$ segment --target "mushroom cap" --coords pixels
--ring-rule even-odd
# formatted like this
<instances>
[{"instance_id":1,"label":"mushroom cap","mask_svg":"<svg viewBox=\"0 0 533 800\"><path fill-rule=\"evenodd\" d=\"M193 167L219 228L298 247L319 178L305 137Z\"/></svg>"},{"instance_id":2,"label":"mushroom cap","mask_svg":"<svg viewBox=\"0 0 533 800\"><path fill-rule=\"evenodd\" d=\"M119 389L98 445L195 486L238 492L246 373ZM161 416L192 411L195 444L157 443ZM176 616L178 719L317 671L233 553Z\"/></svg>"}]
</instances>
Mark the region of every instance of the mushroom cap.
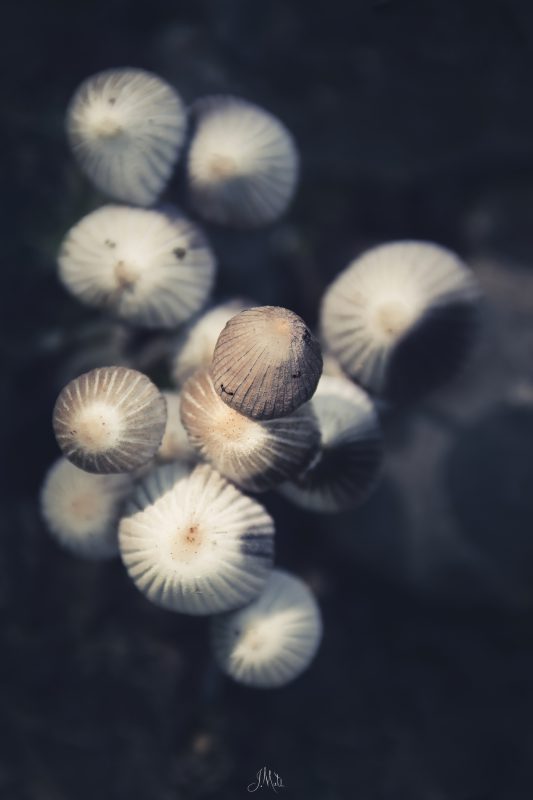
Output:
<instances>
[{"instance_id":1,"label":"mushroom cap","mask_svg":"<svg viewBox=\"0 0 533 800\"><path fill-rule=\"evenodd\" d=\"M172 466L160 468L141 484L129 503L119 529L119 541L122 558L130 576L140 590L154 603L169 610L195 615L210 614L241 607L258 595L264 586L272 567L274 535L274 522L262 506L242 493L208 465L197 466L192 472L175 479Z\"/></svg>"},{"instance_id":2,"label":"mushroom cap","mask_svg":"<svg viewBox=\"0 0 533 800\"><path fill-rule=\"evenodd\" d=\"M181 397L178 392L164 391L161 393L165 399L167 408L167 419L164 436L157 454L157 460L160 462L166 462L178 460L187 461L193 461L197 460L197 454L195 449L191 444L187 432L184 427L181 420Z\"/></svg>"},{"instance_id":3,"label":"mushroom cap","mask_svg":"<svg viewBox=\"0 0 533 800\"><path fill-rule=\"evenodd\" d=\"M298 154L292 136L281 122L270 113L245 100L230 96L211 96L197 101L193 108L196 125L187 160L187 176L192 203L200 215L213 222L238 227L256 227L270 223L282 215L292 199L297 183L299 164Z\"/></svg>"},{"instance_id":4,"label":"mushroom cap","mask_svg":"<svg viewBox=\"0 0 533 800\"><path fill-rule=\"evenodd\" d=\"M308 400L314 392L322 370L322 358L319 343L299 316L284 307L263 306L243 311L229 320L219 337L214 351L211 373L216 391L226 404L243 414L258 419L270 419L284 416L291 413Z\"/></svg>"},{"instance_id":5,"label":"mushroom cap","mask_svg":"<svg viewBox=\"0 0 533 800\"><path fill-rule=\"evenodd\" d=\"M79 469L63 457L57 460L48 471L40 493L41 511L52 536L64 547L77 555L93 559L103 559L118 556L118 522L121 509L125 499L132 487L132 481L130 475L95 475Z\"/></svg>"},{"instance_id":6,"label":"mushroom cap","mask_svg":"<svg viewBox=\"0 0 533 800\"><path fill-rule=\"evenodd\" d=\"M277 568L271 574L265 588L256 600L240 610L214 617L211 624L211 642L215 658L221 669L239 683L260 688L272 688L284 685L297 677L309 666L317 651L322 637L322 624L320 610L313 595L301 580Z\"/></svg>"},{"instance_id":7,"label":"mushroom cap","mask_svg":"<svg viewBox=\"0 0 533 800\"><path fill-rule=\"evenodd\" d=\"M167 184L179 155L186 133L186 113L180 97L170 85L157 76L143 70L124 68L104 71L88 78L78 88L69 105L66 122L68 138L73 152L80 166L95 186L113 198L143 206L153 205Z\"/></svg>"},{"instance_id":8,"label":"mushroom cap","mask_svg":"<svg viewBox=\"0 0 533 800\"><path fill-rule=\"evenodd\" d=\"M214 256L202 232L192 223L172 209L161 210L136 208L127 206L107 205L87 215L71 228L62 242L58 258L60 279L70 292L86 304L111 311L119 317L134 324L151 328L170 328L187 321L206 304L213 285L216 267Z\"/></svg>"},{"instance_id":9,"label":"mushroom cap","mask_svg":"<svg viewBox=\"0 0 533 800\"><path fill-rule=\"evenodd\" d=\"M53 413L53 426L57 441L64 455L79 468L93 473L112 473L131 472L149 461L157 452L164 434L166 422L166 402L156 386L143 373L123 367L102 367L83 374L69 383L58 396Z\"/></svg>"},{"instance_id":10,"label":"mushroom cap","mask_svg":"<svg viewBox=\"0 0 533 800\"><path fill-rule=\"evenodd\" d=\"M305 471L280 487L281 493L297 505L307 510L321 512L339 512L355 507L365 500L377 482L383 458L383 441L377 413L371 400L366 392L345 378L322 376L310 404L317 419L321 437L321 445L317 457Z\"/></svg>"},{"instance_id":11,"label":"mushroom cap","mask_svg":"<svg viewBox=\"0 0 533 800\"><path fill-rule=\"evenodd\" d=\"M321 312L321 332L326 345L349 375L372 392L394 399L405 399L425 392L447 379L461 362L468 347L475 324L479 292L472 272L451 251L431 243L407 241L390 243L373 248L354 260L332 283L323 297Z\"/></svg>"},{"instance_id":12,"label":"mushroom cap","mask_svg":"<svg viewBox=\"0 0 533 800\"><path fill-rule=\"evenodd\" d=\"M244 416L224 403L215 390L208 369L202 369L189 378L182 391L181 411L183 424L188 433L192 446L223 475L247 491L264 491L302 471L319 449L320 436L315 418L308 403L289 415L279 419L260 421Z\"/></svg>"},{"instance_id":13,"label":"mushroom cap","mask_svg":"<svg viewBox=\"0 0 533 800\"><path fill-rule=\"evenodd\" d=\"M212 361L215 346L219 336L226 323L235 315L241 311L254 305L238 298L218 305L207 311L189 323L179 335L175 344L171 367L171 376L177 386L182 386L189 377L198 369L202 367L209 367Z\"/></svg>"}]
</instances>

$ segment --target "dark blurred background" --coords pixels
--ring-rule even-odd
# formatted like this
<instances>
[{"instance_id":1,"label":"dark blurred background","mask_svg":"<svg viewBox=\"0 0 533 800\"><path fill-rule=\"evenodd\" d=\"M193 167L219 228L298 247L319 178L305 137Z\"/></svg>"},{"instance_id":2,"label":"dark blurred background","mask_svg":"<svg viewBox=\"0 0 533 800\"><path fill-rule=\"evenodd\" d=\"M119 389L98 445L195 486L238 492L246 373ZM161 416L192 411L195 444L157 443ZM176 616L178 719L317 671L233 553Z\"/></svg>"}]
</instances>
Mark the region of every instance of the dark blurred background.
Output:
<instances>
[{"instance_id":1,"label":"dark blurred background","mask_svg":"<svg viewBox=\"0 0 533 800\"><path fill-rule=\"evenodd\" d=\"M525 800L533 795L533 10L530 0L356 0L352 2L216 0L128 2L124 0L11 0L2 6L0 28L1 145L0 300L2 510L0 518L0 800L176 800L247 797L246 787L264 764L281 775L288 799L333 800ZM267 230L246 234L207 228L221 263L216 296L237 294L293 308L314 325L323 288L359 251L374 243L403 237L433 240L458 251L476 271L484 293L481 332L464 372L443 390L386 422L388 453L382 483L369 502L356 512L323 518L298 511L275 496L265 498L278 526L278 563L306 578L318 594L325 620L324 643L312 668L294 684L273 692L249 691L222 678L209 661L206 622L159 611L139 594L118 562L96 566L73 558L53 544L40 522L37 498L44 473L57 454L50 423L52 404L65 380L97 363L111 363L124 341L111 324L77 304L57 283L55 257L61 237L80 217L104 201L82 177L67 150L63 129L65 106L82 78L113 65L150 68L174 84L187 101L212 91L237 93L277 113L294 133L302 154L302 180L295 203L284 221ZM183 202L179 173L165 198Z\"/></svg>"}]
</instances>

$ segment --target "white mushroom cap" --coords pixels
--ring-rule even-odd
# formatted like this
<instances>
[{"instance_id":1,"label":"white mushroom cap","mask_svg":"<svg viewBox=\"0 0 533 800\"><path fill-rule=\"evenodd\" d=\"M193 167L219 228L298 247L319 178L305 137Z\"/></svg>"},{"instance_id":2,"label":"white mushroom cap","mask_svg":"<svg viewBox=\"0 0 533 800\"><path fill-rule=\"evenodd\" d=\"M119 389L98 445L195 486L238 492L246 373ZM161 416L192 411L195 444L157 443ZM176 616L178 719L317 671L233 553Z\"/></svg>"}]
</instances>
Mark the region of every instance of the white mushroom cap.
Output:
<instances>
[{"instance_id":1,"label":"white mushroom cap","mask_svg":"<svg viewBox=\"0 0 533 800\"><path fill-rule=\"evenodd\" d=\"M118 555L118 522L121 509L125 499L132 488L132 478L128 475L95 475L79 469L64 458L59 458L47 473L40 496L42 514L52 535L61 545L78 555L89 558L104 559Z\"/></svg>"},{"instance_id":2,"label":"white mushroom cap","mask_svg":"<svg viewBox=\"0 0 533 800\"><path fill-rule=\"evenodd\" d=\"M215 273L215 258L201 231L193 224L173 210L146 210L127 206L107 205L82 218L66 235L59 253L59 272L62 282L73 295L86 304L111 311L119 317L134 324L147 327L173 327L188 320L206 304L213 285Z\"/></svg>"},{"instance_id":3,"label":"white mushroom cap","mask_svg":"<svg viewBox=\"0 0 533 800\"><path fill-rule=\"evenodd\" d=\"M420 393L447 378L461 360L471 336L479 292L472 273L452 252L435 244L405 241L381 245L366 252L350 264L333 282L324 295L321 312L322 335L327 346L348 374L372 392L394 397Z\"/></svg>"},{"instance_id":4,"label":"white mushroom cap","mask_svg":"<svg viewBox=\"0 0 533 800\"><path fill-rule=\"evenodd\" d=\"M214 96L201 99L195 103L196 128L189 151L187 163L187 175L192 201L199 214L213 222L240 227L255 227L270 223L283 214L293 197L298 177L298 154L292 137L283 124L270 113L244 100L229 96Z\"/></svg>"},{"instance_id":5,"label":"white mushroom cap","mask_svg":"<svg viewBox=\"0 0 533 800\"><path fill-rule=\"evenodd\" d=\"M274 522L260 504L248 497L207 465L200 465L191 473L175 480L172 465L158 470L143 483L130 502L119 527L119 540L122 558L129 573L137 588L156 604L170 610L194 615L211 614L240 607L259 595L272 569Z\"/></svg>"},{"instance_id":6,"label":"white mushroom cap","mask_svg":"<svg viewBox=\"0 0 533 800\"><path fill-rule=\"evenodd\" d=\"M167 409L167 419L165 431L161 445L157 453L157 461L164 462L179 460L186 461L193 461L198 460L196 450L191 444L187 433L181 420L181 395L177 392L163 391L162 394L166 401Z\"/></svg>"},{"instance_id":7,"label":"white mushroom cap","mask_svg":"<svg viewBox=\"0 0 533 800\"><path fill-rule=\"evenodd\" d=\"M211 624L211 642L216 661L224 672L240 683L259 688L272 688L284 685L299 676L310 664L318 649L322 634L322 624L320 610L311 592L301 580L281 570L274 570L260 596L243 609L215 617Z\"/></svg>"},{"instance_id":8,"label":"white mushroom cap","mask_svg":"<svg viewBox=\"0 0 533 800\"><path fill-rule=\"evenodd\" d=\"M152 382L141 372L123 367L102 367L83 374L69 383L61 392L54 407L53 424L57 441L64 455L79 468L90 472L103 473L131 472L149 461L157 452L164 434L166 422L166 404L164 398Z\"/></svg>"},{"instance_id":9,"label":"white mushroom cap","mask_svg":"<svg viewBox=\"0 0 533 800\"><path fill-rule=\"evenodd\" d=\"M225 403L241 413L256 419L272 419L290 414L312 397L322 370L322 358L319 344L301 318L293 312L281 307L263 306L245 310L233 317L226 325L218 339L212 361L211 373L215 389Z\"/></svg>"},{"instance_id":10,"label":"white mushroom cap","mask_svg":"<svg viewBox=\"0 0 533 800\"><path fill-rule=\"evenodd\" d=\"M139 69L113 69L96 74L84 81L75 93L68 108L66 124L71 148L83 171L99 189L114 198L144 206L153 204L165 187L171 175L184 141L186 129L186 112L178 93L161 78Z\"/></svg>"},{"instance_id":11,"label":"white mushroom cap","mask_svg":"<svg viewBox=\"0 0 533 800\"><path fill-rule=\"evenodd\" d=\"M379 475L383 457L383 442L378 417L373 403L366 392L345 378L322 376L311 402L321 435L321 445L317 456L306 471L281 486L280 490L282 494L297 505L310 511L327 512L338 512L357 506L367 498L369 493L375 486Z\"/></svg>"},{"instance_id":12,"label":"white mushroom cap","mask_svg":"<svg viewBox=\"0 0 533 800\"><path fill-rule=\"evenodd\" d=\"M191 442L205 460L209 461L219 472L246 490L253 491L264 491L296 475L306 467L319 448L320 436L314 415L307 404L298 409L290 415L277 419L260 421L244 416L224 403L215 390L208 370L204 369L194 374L186 383L182 391L181 413L183 424L189 435Z\"/></svg>"},{"instance_id":13,"label":"white mushroom cap","mask_svg":"<svg viewBox=\"0 0 533 800\"><path fill-rule=\"evenodd\" d=\"M189 377L201 367L209 367L212 361L215 346L219 336L226 323L234 316L254 304L237 298L218 305L204 313L199 317L189 323L179 335L176 341L171 366L171 376L177 386L182 386Z\"/></svg>"}]
</instances>

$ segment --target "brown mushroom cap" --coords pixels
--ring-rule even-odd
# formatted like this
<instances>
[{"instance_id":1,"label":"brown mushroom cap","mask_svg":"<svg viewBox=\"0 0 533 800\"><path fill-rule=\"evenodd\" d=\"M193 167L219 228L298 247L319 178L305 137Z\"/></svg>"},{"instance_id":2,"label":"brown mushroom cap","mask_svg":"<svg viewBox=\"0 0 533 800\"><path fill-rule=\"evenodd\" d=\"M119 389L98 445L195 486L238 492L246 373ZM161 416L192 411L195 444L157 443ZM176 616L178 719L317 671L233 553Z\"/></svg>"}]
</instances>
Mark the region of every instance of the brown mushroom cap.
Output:
<instances>
[{"instance_id":1,"label":"brown mushroom cap","mask_svg":"<svg viewBox=\"0 0 533 800\"><path fill-rule=\"evenodd\" d=\"M310 399L314 392L322 371L322 357L319 343L301 318L285 307L263 306L246 310L235 316L228 322L218 339L211 367L211 374L216 391L226 404L245 415L257 419L270 419L286 416Z\"/></svg>"}]
</instances>

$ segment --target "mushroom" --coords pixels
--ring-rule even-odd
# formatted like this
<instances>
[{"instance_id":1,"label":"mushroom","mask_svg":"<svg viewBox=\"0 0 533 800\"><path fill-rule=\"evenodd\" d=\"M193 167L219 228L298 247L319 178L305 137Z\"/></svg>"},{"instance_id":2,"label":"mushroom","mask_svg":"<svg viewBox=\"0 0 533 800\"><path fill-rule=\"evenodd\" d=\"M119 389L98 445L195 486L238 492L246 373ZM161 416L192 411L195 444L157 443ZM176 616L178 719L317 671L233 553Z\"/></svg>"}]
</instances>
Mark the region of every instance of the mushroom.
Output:
<instances>
[{"instance_id":1,"label":"mushroom","mask_svg":"<svg viewBox=\"0 0 533 800\"><path fill-rule=\"evenodd\" d=\"M284 571L276 569L272 573L263 591L257 599L243 609L214 617L211 624L211 640L214 656L221 669L237 682L259 688L272 688L282 686L293 680L308 668L318 649L322 634L322 624L320 610L311 592L302 581Z\"/></svg>"},{"instance_id":2,"label":"mushroom","mask_svg":"<svg viewBox=\"0 0 533 800\"><path fill-rule=\"evenodd\" d=\"M263 491L301 472L309 463L318 450L320 436L315 418L308 403L284 418L260 421L245 416L224 403L215 390L208 369L202 369L189 378L182 391L181 412L183 424L193 445L205 459L215 466L220 473L247 491Z\"/></svg>"},{"instance_id":3,"label":"mushroom","mask_svg":"<svg viewBox=\"0 0 533 800\"><path fill-rule=\"evenodd\" d=\"M256 419L272 419L290 414L312 397L322 370L322 358L319 344L301 318L292 311L281 307L263 306L245 310L230 319L218 338L213 357L211 373L216 391L225 403L241 413Z\"/></svg>"},{"instance_id":4,"label":"mushroom","mask_svg":"<svg viewBox=\"0 0 533 800\"><path fill-rule=\"evenodd\" d=\"M186 113L180 97L170 85L157 76L143 70L126 68L103 71L85 80L77 90L69 105L66 123L68 136L72 150L82 169L96 187L113 198L144 206L153 204L165 187L171 175L184 141L186 129Z\"/></svg>"},{"instance_id":5,"label":"mushroom","mask_svg":"<svg viewBox=\"0 0 533 800\"><path fill-rule=\"evenodd\" d=\"M181 421L181 397L178 392L164 391L161 393L165 399L167 408L167 420L164 435L156 457L159 462L166 462L180 460L187 462L196 460L196 450L191 444L187 433Z\"/></svg>"},{"instance_id":6,"label":"mushroom","mask_svg":"<svg viewBox=\"0 0 533 800\"><path fill-rule=\"evenodd\" d=\"M274 522L261 505L241 492L208 465L197 466L191 473L175 472L176 467L171 465L157 470L143 482L130 501L119 527L119 541L122 558L130 576L139 590L152 602L166 609L193 615L211 614L241 607L256 597L263 588L272 569Z\"/></svg>"},{"instance_id":7,"label":"mushroom","mask_svg":"<svg viewBox=\"0 0 533 800\"><path fill-rule=\"evenodd\" d=\"M201 216L213 222L238 227L256 227L270 223L282 215L293 197L298 177L298 154L292 137L283 124L270 113L247 101L231 96L211 96L197 101L192 109L196 124L187 160L187 178L193 205Z\"/></svg>"},{"instance_id":8,"label":"mushroom","mask_svg":"<svg viewBox=\"0 0 533 800\"><path fill-rule=\"evenodd\" d=\"M179 333L174 345L170 369L172 379L177 386L181 387L186 381L197 369L210 366L217 340L226 323L239 312L253 306L253 303L238 299L233 299L216 306L206 311L186 325L184 329Z\"/></svg>"},{"instance_id":9,"label":"mushroom","mask_svg":"<svg viewBox=\"0 0 533 800\"><path fill-rule=\"evenodd\" d=\"M324 341L348 375L372 392L392 400L410 399L430 390L447 379L460 365L470 342L475 325L479 292L473 274L452 252L435 244L407 241L381 245L366 252L350 264L333 282L324 295L321 311L321 328Z\"/></svg>"},{"instance_id":10,"label":"mushroom","mask_svg":"<svg viewBox=\"0 0 533 800\"><path fill-rule=\"evenodd\" d=\"M157 452L164 434L166 422L166 401L155 385L143 373L123 367L102 367L83 374L69 383L58 396L53 413L53 426L57 441L64 455L76 466L89 472L102 473L131 472L149 461Z\"/></svg>"},{"instance_id":11,"label":"mushroom","mask_svg":"<svg viewBox=\"0 0 533 800\"><path fill-rule=\"evenodd\" d=\"M71 228L62 243L58 257L60 278L68 290L80 300L88 305L110 310L120 318L133 324L150 328L170 328L187 321L206 304L213 285L215 273L215 258L202 232L192 223L168 206L165 210L141 209L127 206L107 205L87 215Z\"/></svg>"},{"instance_id":12,"label":"mushroom","mask_svg":"<svg viewBox=\"0 0 533 800\"><path fill-rule=\"evenodd\" d=\"M322 376L310 404L317 419L321 438L321 444L318 454L307 470L280 487L281 493L297 505L307 510L321 512L338 512L352 508L364 501L377 482L383 458L383 443L378 417L371 399L364 391L345 378Z\"/></svg>"},{"instance_id":13,"label":"mushroom","mask_svg":"<svg viewBox=\"0 0 533 800\"><path fill-rule=\"evenodd\" d=\"M132 478L128 475L95 475L79 469L63 457L56 461L47 473L40 495L41 511L52 536L64 547L77 555L92 559L103 559L118 556L118 521L122 505L132 486Z\"/></svg>"}]
</instances>

